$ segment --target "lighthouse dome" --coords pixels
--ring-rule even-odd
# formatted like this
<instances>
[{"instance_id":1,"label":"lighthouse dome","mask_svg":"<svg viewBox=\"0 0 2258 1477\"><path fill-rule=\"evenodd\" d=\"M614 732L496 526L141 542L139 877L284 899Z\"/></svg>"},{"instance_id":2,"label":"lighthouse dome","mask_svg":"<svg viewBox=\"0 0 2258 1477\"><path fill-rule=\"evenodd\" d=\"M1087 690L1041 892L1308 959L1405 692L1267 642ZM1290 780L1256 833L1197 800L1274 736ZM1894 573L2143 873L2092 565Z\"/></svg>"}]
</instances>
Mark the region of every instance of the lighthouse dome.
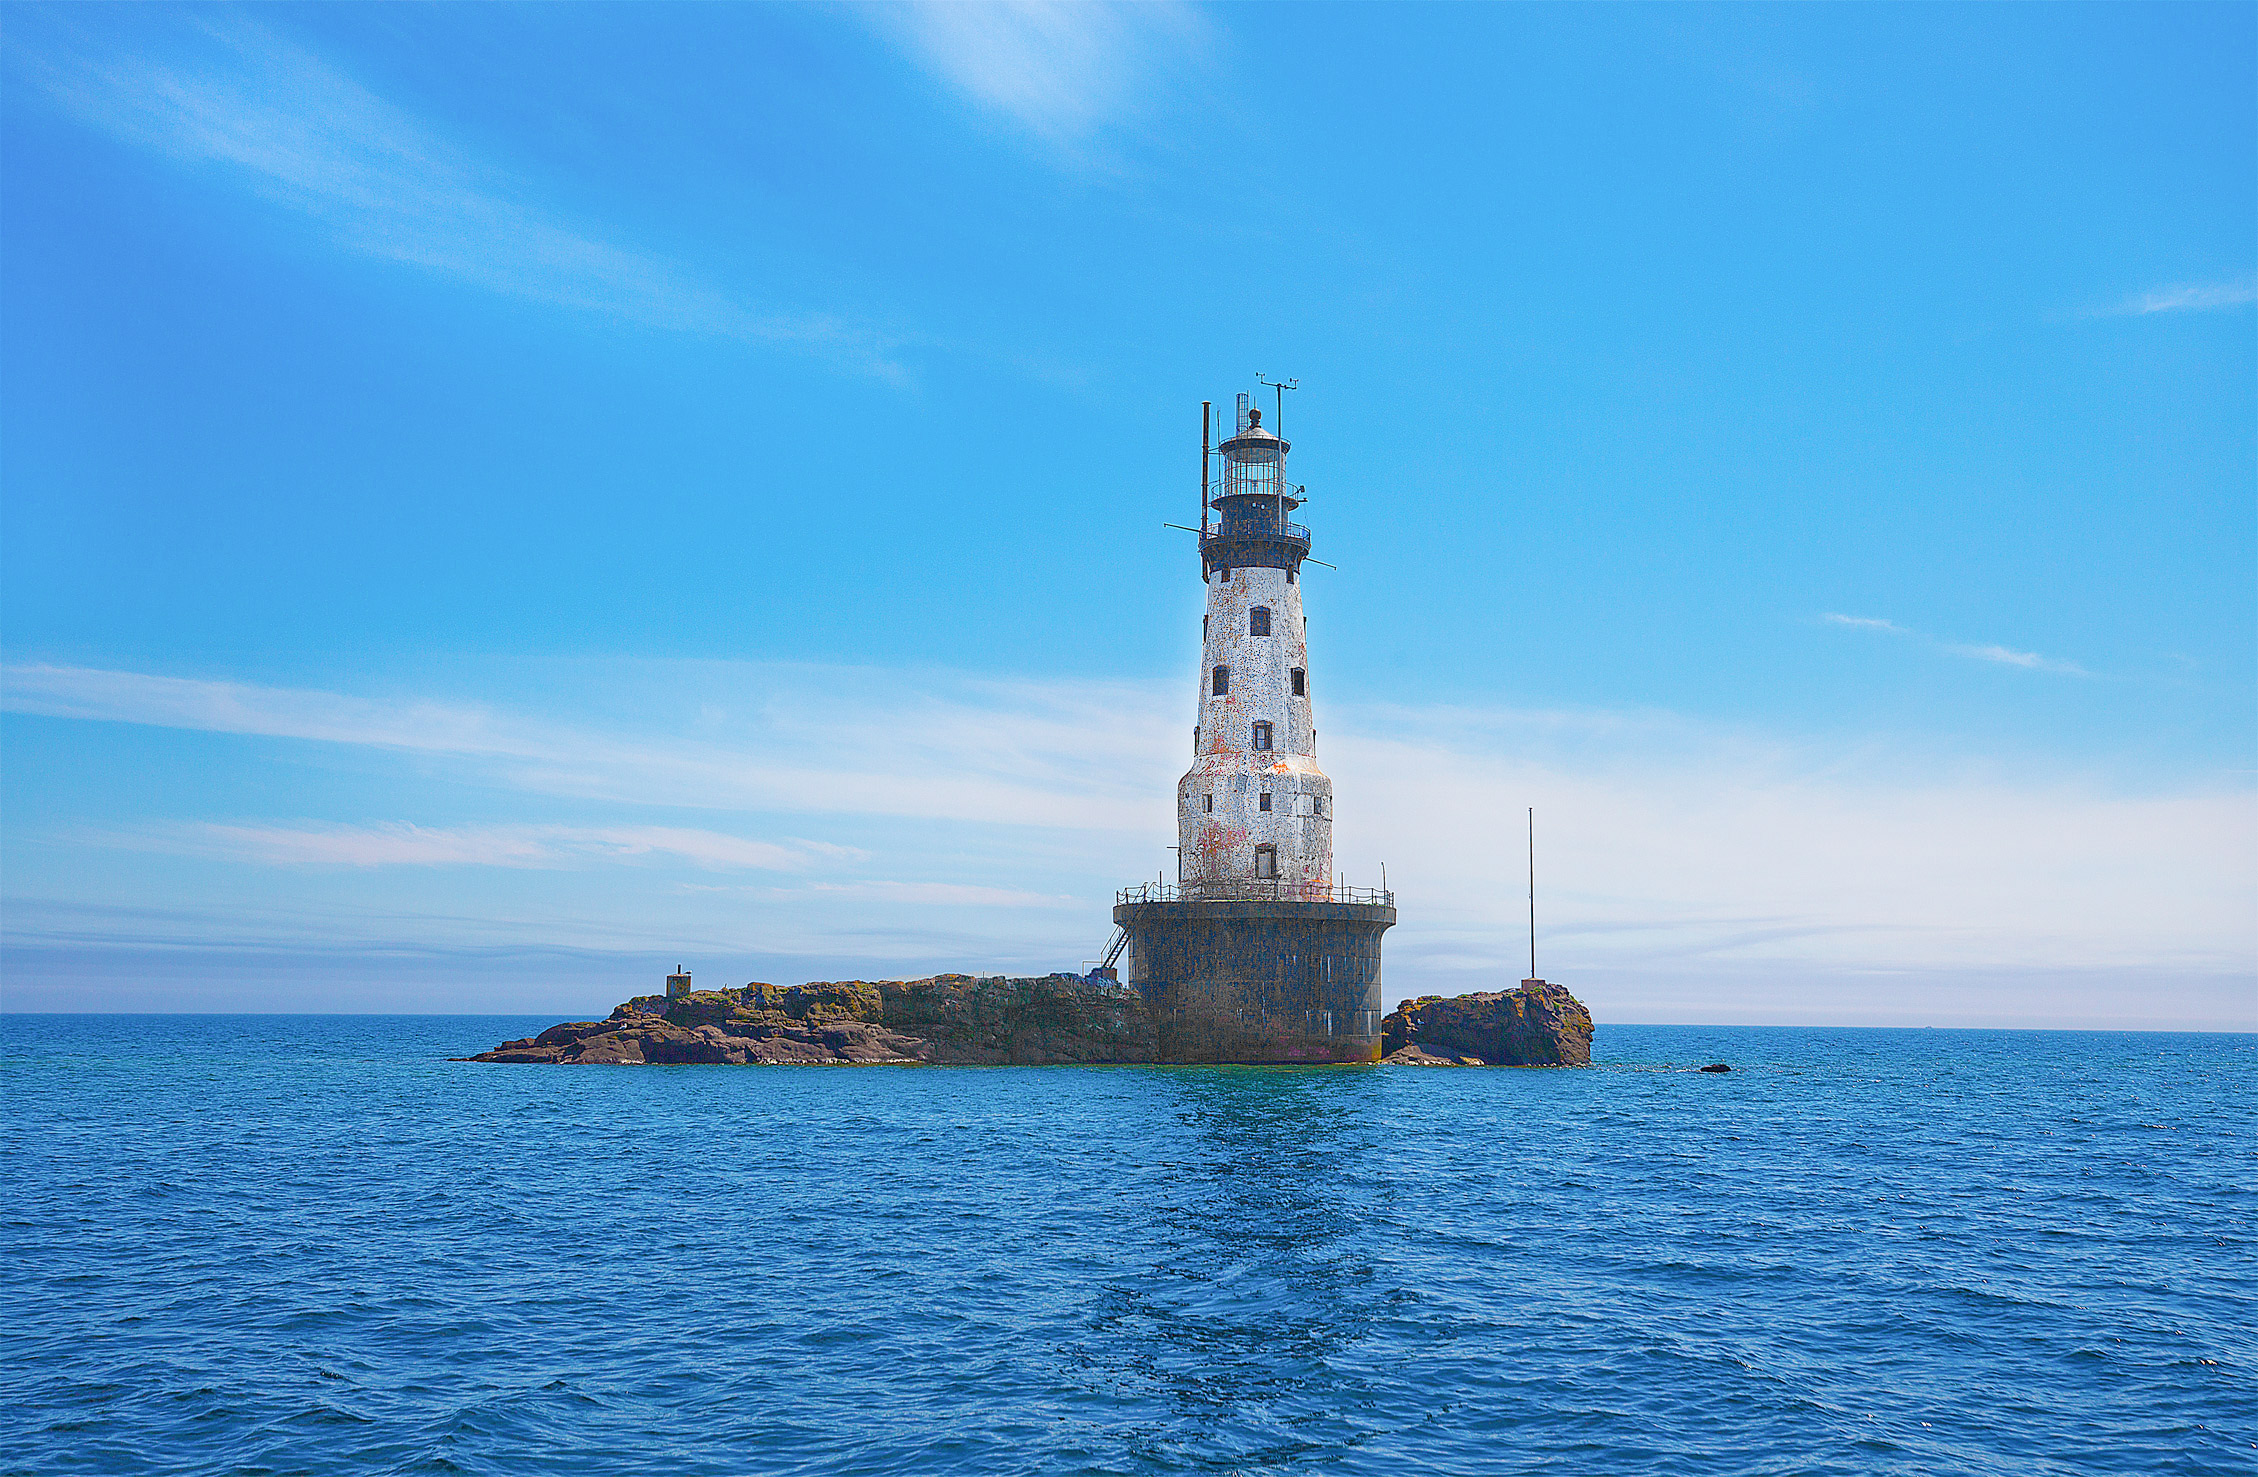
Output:
<instances>
[{"instance_id":1,"label":"lighthouse dome","mask_svg":"<svg viewBox=\"0 0 2258 1477\"><path fill-rule=\"evenodd\" d=\"M1228 461L1244 464L1281 462L1291 445L1261 425L1262 412L1257 408L1248 411L1249 425L1237 435L1223 443L1219 449Z\"/></svg>"}]
</instances>

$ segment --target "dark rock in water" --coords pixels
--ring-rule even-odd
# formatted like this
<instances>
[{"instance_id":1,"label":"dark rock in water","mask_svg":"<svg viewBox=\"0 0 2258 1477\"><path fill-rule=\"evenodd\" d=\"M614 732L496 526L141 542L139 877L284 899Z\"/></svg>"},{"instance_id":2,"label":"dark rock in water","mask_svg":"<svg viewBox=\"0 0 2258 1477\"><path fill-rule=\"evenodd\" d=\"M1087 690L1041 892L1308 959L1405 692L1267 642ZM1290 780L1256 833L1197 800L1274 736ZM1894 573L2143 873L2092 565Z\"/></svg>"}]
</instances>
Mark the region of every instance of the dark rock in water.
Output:
<instances>
[{"instance_id":1,"label":"dark rock in water","mask_svg":"<svg viewBox=\"0 0 2258 1477\"><path fill-rule=\"evenodd\" d=\"M1534 979L1511 992L1481 992L1455 997L1428 996L1405 1002L1382 1020L1384 1061L1420 1065L1589 1065L1593 1025L1588 1010L1563 987Z\"/></svg>"},{"instance_id":2,"label":"dark rock in water","mask_svg":"<svg viewBox=\"0 0 2258 1477\"><path fill-rule=\"evenodd\" d=\"M1698 1070L1705 1073L1727 1073L1733 1070L1729 1065L1722 1063L1713 1063L1702 1067Z\"/></svg>"},{"instance_id":3,"label":"dark rock in water","mask_svg":"<svg viewBox=\"0 0 2258 1477\"><path fill-rule=\"evenodd\" d=\"M946 975L923 980L823 982L785 988L756 982L736 990L699 991L677 997L643 996L621 1003L606 1021L565 1023L474 1057L471 1061L594 1065L717 1064L1152 1062L1157 1056L1153 1028L1139 995L1111 981L1064 975L1035 979Z\"/></svg>"},{"instance_id":4,"label":"dark rock in water","mask_svg":"<svg viewBox=\"0 0 2258 1477\"><path fill-rule=\"evenodd\" d=\"M604 1021L566 1023L468 1059L482 1062L580 1065L933 1063L942 1064L1156 1063L1160 1058L1156 1025L1140 993L1105 978L1067 975L1027 978L942 975L918 980L822 982L784 988L756 982L739 989L642 996L624 1002ZM1592 1028L1588 1012L1564 988L1531 981L1520 991L1412 1001L1385 1020L1387 1060L1400 1065L1468 1066L1588 1064Z\"/></svg>"}]
</instances>

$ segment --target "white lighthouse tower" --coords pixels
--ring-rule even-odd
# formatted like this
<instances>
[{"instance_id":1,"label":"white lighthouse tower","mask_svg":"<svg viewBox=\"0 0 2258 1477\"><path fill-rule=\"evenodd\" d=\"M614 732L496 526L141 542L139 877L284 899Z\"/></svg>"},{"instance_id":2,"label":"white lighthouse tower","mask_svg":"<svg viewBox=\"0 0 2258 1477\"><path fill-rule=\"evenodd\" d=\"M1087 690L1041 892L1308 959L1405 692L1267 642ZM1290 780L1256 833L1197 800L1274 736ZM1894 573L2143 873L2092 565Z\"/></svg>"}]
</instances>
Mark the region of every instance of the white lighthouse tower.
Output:
<instances>
[{"instance_id":1,"label":"white lighthouse tower","mask_svg":"<svg viewBox=\"0 0 2258 1477\"><path fill-rule=\"evenodd\" d=\"M1332 893L1332 785L1315 760L1315 733L1299 566L1309 547L1308 530L1288 520L1301 501L1285 476L1289 444L1262 425L1260 409L1245 410L1237 434L1220 446L1221 483L1209 500L1220 524L1202 540L1207 591L1194 762L1178 786L1180 880L1184 897L1218 894L1321 900Z\"/></svg>"},{"instance_id":2,"label":"white lighthouse tower","mask_svg":"<svg viewBox=\"0 0 2258 1477\"><path fill-rule=\"evenodd\" d=\"M1307 637L1299 575L1311 548L1310 531L1290 519L1303 495L1285 476L1289 446L1241 396L1233 435L1213 451L1207 407L1203 406L1200 561L1206 596L1193 763L1178 784L1179 881L1123 888L1113 911L1120 935L1106 963L1128 950L1128 979L1154 1011L1163 1061L1366 1062L1379 1060L1381 1040L1381 936L1397 919L1391 894L1336 886L1332 860L1333 787L1318 765ZM1221 478L1209 479L1218 454Z\"/></svg>"}]
</instances>

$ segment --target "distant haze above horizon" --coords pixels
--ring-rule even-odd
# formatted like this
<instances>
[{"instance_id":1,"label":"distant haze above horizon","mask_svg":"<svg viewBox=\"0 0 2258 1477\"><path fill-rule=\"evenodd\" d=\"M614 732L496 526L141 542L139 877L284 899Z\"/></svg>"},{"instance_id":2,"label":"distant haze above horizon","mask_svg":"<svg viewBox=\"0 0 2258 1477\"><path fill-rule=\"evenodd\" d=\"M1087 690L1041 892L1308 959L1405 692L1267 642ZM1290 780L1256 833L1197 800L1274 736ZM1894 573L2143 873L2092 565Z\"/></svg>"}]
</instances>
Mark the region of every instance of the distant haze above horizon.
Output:
<instances>
[{"instance_id":1,"label":"distant haze above horizon","mask_svg":"<svg viewBox=\"0 0 2258 1477\"><path fill-rule=\"evenodd\" d=\"M1087 6L15 8L4 47L0 308L0 1009L597 1013L688 964L703 984L1080 969L1104 949L1114 888L1173 873L1173 784L1190 757L1201 605L1192 523L1200 404L1294 375L1282 419L1320 560L1305 582L1319 761L1336 783L1339 880L1396 890L1386 998L1509 987L1528 970L1525 808L1537 808L1538 966L1610 1022L2258 1028L2258 18L2252 6L1909 8Z\"/></svg>"}]
</instances>

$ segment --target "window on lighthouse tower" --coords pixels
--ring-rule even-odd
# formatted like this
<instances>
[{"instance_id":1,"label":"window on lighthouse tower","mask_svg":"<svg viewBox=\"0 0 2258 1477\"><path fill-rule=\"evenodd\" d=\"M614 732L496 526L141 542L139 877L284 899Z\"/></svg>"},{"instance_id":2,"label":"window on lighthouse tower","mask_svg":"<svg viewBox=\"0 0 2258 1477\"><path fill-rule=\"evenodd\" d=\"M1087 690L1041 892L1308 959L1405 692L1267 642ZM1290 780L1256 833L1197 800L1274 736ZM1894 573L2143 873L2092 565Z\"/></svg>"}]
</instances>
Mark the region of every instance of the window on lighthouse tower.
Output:
<instances>
[{"instance_id":1,"label":"window on lighthouse tower","mask_svg":"<svg viewBox=\"0 0 2258 1477\"><path fill-rule=\"evenodd\" d=\"M1229 686L1229 667L1218 664L1212 671L1211 690L1213 696L1227 695Z\"/></svg>"},{"instance_id":2,"label":"window on lighthouse tower","mask_svg":"<svg viewBox=\"0 0 2258 1477\"><path fill-rule=\"evenodd\" d=\"M1253 636L1270 636L1270 622L1271 612L1268 607L1256 606L1249 611L1249 634Z\"/></svg>"},{"instance_id":3,"label":"window on lighthouse tower","mask_svg":"<svg viewBox=\"0 0 2258 1477\"><path fill-rule=\"evenodd\" d=\"M1271 723L1262 721L1252 723L1252 748L1257 751L1271 751L1273 744L1273 728Z\"/></svg>"},{"instance_id":4,"label":"window on lighthouse tower","mask_svg":"<svg viewBox=\"0 0 2258 1477\"><path fill-rule=\"evenodd\" d=\"M1255 848L1255 873L1258 878L1273 879L1278 878L1277 848L1273 845L1260 845Z\"/></svg>"},{"instance_id":5,"label":"window on lighthouse tower","mask_svg":"<svg viewBox=\"0 0 2258 1477\"><path fill-rule=\"evenodd\" d=\"M1292 695L1299 697L1306 696L1306 670L1298 667L1291 669L1291 687Z\"/></svg>"}]
</instances>

